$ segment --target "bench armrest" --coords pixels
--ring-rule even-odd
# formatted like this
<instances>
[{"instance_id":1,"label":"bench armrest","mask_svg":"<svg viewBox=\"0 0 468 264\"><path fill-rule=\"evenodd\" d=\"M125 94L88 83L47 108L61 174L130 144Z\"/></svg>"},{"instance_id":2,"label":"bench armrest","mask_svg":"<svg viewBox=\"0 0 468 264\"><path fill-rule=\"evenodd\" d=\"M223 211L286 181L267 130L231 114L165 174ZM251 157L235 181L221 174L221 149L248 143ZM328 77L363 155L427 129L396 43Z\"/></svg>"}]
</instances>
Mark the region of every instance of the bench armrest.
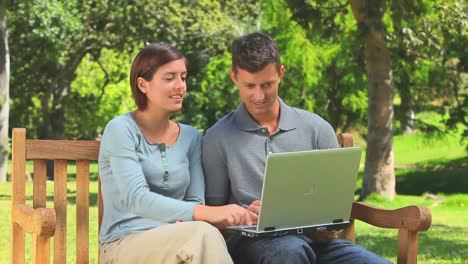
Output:
<instances>
[{"instance_id":1,"label":"bench armrest","mask_svg":"<svg viewBox=\"0 0 468 264\"><path fill-rule=\"evenodd\" d=\"M357 219L377 227L398 229L403 228L412 231L425 231L430 228L432 219L430 209L426 207L413 205L391 210L379 208L362 202L354 202L352 207L351 218L353 219Z\"/></svg>"},{"instance_id":2,"label":"bench armrest","mask_svg":"<svg viewBox=\"0 0 468 264\"><path fill-rule=\"evenodd\" d=\"M12 217L13 221L21 227L25 232L33 234L44 237L51 237L55 234L56 218L56 214L54 208L34 208L30 205L22 204L17 204L13 206Z\"/></svg>"}]
</instances>

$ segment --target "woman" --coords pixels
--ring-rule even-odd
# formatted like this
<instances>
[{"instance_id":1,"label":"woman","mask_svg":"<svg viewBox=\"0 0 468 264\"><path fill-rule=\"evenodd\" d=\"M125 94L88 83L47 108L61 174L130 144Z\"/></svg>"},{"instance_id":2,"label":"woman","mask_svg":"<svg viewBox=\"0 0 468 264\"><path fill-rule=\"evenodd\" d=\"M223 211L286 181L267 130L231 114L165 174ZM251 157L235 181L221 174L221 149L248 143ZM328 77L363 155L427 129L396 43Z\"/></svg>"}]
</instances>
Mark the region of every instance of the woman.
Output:
<instances>
[{"instance_id":1,"label":"woman","mask_svg":"<svg viewBox=\"0 0 468 264\"><path fill-rule=\"evenodd\" d=\"M223 238L219 231L208 222L220 228L230 225L256 223L256 215L239 206L231 205L216 207L204 206L204 178L201 162L201 145L202 137L195 128L171 120L171 115L181 110L186 90L186 60L176 49L166 43L154 43L143 48L133 61L130 74L130 83L137 110L117 117L108 123L102 136L99 160L99 166L104 208L103 220L100 233L100 263L232 263Z\"/></svg>"}]
</instances>

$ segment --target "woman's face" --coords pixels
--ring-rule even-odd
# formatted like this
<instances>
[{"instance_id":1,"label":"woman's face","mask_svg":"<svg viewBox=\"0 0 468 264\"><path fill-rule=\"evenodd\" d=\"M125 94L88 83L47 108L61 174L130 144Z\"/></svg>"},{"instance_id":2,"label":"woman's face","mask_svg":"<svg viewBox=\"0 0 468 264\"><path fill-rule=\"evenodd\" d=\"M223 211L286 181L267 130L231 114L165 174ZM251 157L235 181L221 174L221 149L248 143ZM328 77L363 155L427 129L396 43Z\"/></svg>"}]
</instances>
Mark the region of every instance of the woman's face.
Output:
<instances>
[{"instance_id":1,"label":"woman's face","mask_svg":"<svg viewBox=\"0 0 468 264\"><path fill-rule=\"evenodd\" d=\"M185 61L183 58L175 60L163 65L155 72L151 81L147 81L140 76L137 81L139 89L147 96L148 104L148 109L156 109L170 113L180 111L182 107L183 98L186 92L187 87L186 84L187 69L186 68Z\"/></svg>"}]
</instances>

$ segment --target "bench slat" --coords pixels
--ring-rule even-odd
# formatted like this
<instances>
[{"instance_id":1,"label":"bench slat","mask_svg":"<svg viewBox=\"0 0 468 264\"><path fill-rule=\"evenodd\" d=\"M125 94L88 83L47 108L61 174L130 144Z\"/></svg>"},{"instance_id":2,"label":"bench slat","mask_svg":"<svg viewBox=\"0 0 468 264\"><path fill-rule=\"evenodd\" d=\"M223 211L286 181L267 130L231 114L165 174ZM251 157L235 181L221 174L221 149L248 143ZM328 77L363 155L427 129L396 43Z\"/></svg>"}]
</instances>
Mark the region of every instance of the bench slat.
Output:
<instances>
[{"instance_id":1,"label":"bench slat","mask_svg":"<svg viewBox=\"0 0 468 264\"><path fill-rule=\"evenodd\" d=\"M47 167L46 160L35 160L34 162L34 166L33 179L34 177L33 186L33 207L36 208L45 208L46 206L46 195Z\"/></svg>"},{"instance_id":2,"label":"bench slat","mask_svg":"<svg viewBox=\"0 0 468 264\"><path fill-rule=\"evenodd\" d=\"M32 255L34 259L33 258L33 263L49 263L50 261L50 238L48 237L44 237L34 234L33 237L33 248Z\"/></svg>"},{"instance_id":3,"label":"bench slat","mask_svg":"<svg viewBox=\"0 0 468 264\"><path fill-rule=\"evenodd\" d=\"M77 160L76 182L77 186L76 199L77 210L76 241L76 245L77 263L89 263L89 160Z\"/></svg>"},{"instance_id":4,"label":"bench slat","mask_svg":"<svg viewBox=\"0 0 468 264\"><path fill-rule=\"evenodd\" d=\"M23 127L23 129L13 129L12 154L13 159L12 162L12 190L11 194L12 200L12 205L11 210L13 213L13 208L18 204L25 204L25 187L26 163L25 159L26 131ZM21 227L16 223L12 213L12 229L11 260L15 259L15 263L21 264L25 264L25 239L24 235L25 233Z\"/></svg>"},{"instance_id":5,"label":"bench slat","mask_svg":"<svg viewBox=\"0 0 468 264\"><path fill-rule=\"evenodd\" d=\"M47 167L46 160L34 160L33 185L33 208L46 208L46 195ZM34 234L33 237L33 253L34 263L49 263L50 255L50 237L45 238Z\"/></svg>"},{"instance_id":6,"label":"bench slat","mask_svg":"<svg viewBox=\"0 0 468 264\"><path fill-rule=\"evenodd\" d=\"M97 160L98 158L100 141L80 140L35 140L27 139L26 142L26 159L43 159L56 160L60 159L69 160L77 160L84 159Z\"/></svg>"},{"instance_id":7,"label":"bench slat","mask_svg":"<svg viewBox=\"0 0 468 264\"><path fill-rule=\"evenodd\" d=\"M62 263L66 263L66 248L67 242L66 238L67 222L67 160L55 160L54 165L54 208L56 212L56 227L54 239L54 263L58 264Z\"/></svg>"}]
</instances>

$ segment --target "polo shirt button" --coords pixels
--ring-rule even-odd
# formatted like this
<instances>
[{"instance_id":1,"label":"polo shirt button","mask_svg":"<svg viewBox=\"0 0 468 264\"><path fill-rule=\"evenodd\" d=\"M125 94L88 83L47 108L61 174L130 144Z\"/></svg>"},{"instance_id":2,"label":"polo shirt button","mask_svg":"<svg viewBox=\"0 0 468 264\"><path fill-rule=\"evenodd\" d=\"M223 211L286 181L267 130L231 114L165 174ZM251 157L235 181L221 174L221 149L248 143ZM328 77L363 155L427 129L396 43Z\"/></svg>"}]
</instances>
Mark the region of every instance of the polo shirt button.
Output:
<instances>
[{"instance_id":1,"label":"polo shirt button","mask_svg":"<svg viewBox=\"0 0 468 264\"><path fill-rule=\"evenodd\" d=\"M265 129L261 129L261 132L264 133L267 131Z\"/></svg>"}]
</instances>

